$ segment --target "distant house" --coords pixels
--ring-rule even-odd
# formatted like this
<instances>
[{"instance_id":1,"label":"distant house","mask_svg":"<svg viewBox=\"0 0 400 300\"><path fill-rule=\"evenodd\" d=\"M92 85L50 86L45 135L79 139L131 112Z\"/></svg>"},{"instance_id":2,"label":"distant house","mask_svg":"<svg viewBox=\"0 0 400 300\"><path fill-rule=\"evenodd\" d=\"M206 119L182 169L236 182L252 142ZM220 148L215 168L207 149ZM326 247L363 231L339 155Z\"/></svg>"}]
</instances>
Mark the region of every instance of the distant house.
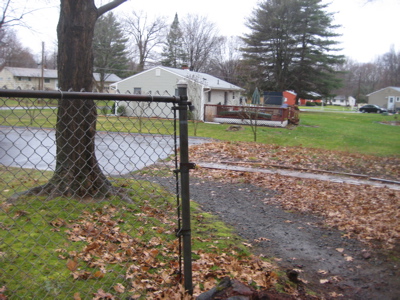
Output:
<instances>
[{"instance_id":1,"label":"distant house","mask_svg":"<svg viewBox=\"0 0 400 300\"><path fill-rule=\"evenodd\" d=\"M0 88L15 89L19 88L23 90L34 89L38 90L41 85L41 79L43 78L44 89L52 90L56 90L58 85L58 79L57 70L44 69L42 78L42 69L27 68L5 67L0 71Z\"/></svg>"},{"instance_id":2,"label":"distant house","mask_svg":"<svg viewBox=\"0 0 400 300\"><path fill-rule=\"evenodd\" d=\"M244 89L229 83L216 77L203 73L191 71L187 68L179 69L161 66L158 66L122 80L111 85L111 87L117 89L122 93L129 92L133 94L177 96L177 82L184 79L188 84L188 98L195 107L194 118L200 120L204 120L204 104L240 105L242 100L241 94ZM116 111L123 105L126 115L130 116L135 114L133 107L129 103L122 101L118 101L115 107ZM155 117L161 109L165 114L166 109L154 105L154 108L149 107L146 115L154 114ZM154 109L154 113L150 111Z\"/></svg>"},{"instance_id":3,"label":"distant house","mask_svg":"<svg viewBox=\"0 0 400 300\"><path fill-rule=\"evenodd\" d=\"M329 101L333 104L331 105L344 106L351 106L351 107L355 106L356 102L356 100L355 98L351 96L347 97L343 95L340 95L336 96L332 99Z\"/></svg>"},{"instance_id":4,"label":"distant house","mask_svg":"<svg viewBox=\"0 0 400 300\"><path fill-rule=\"evenodd\" d=\"M4 67L0 72L0 88L15 89L19 88L23 90L33 89L37 90L41 89L41 82L43 79L43 90L58 90L58 75L57 70L49 69L44 69L42 74L42 69L28 68ZM104 89L109 89L109 85L113 83L122 80L117 75L113 74L107 74L105 77ZM95 81L99 82L100 78L100 73L94 73L93 76Z\"/></svg>"},{"instance_id":5,"label":"distant house","mask_svg":"<svg viewBox=\"0 0 400 300\"><path fill-rule=\"evenodd\" d=\"M389 111L392 112L399 111L400 109L400 87L396 87L390 86L371 93L367 95L367 101L369 104L373 104L378 105L385 108Z\"/></svg>"}]
</instances>

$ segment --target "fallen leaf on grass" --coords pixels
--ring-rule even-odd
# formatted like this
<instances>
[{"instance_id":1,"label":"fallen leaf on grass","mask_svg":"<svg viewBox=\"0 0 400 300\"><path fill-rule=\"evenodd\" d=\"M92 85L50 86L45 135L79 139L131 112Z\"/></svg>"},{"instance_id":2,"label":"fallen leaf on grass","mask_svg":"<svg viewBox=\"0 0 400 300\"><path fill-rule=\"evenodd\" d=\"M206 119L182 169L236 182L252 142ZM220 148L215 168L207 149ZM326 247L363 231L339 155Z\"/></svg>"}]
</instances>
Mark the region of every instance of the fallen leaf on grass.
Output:
<instances>
[{"instance_id":1,"label":"fallen leaf on grass","mask_svg":"<svg viewBox=\"0 0 400 300\"><path fill-rule=\"evenodd\" d=\"M125 291L125 287L120 283L116 283L118 284L113 287L115 291L119 293L124 293Z\"/></svg>"},{"instance_id":2,"label":"fallen leaf on grass","mask_svg":"<svg viewBox=\"0 0 400 300\"><path fill-rule=\"evenodd\" d=\"M103 289L99 289L94 295L94 296L93 300L114 300L115 298L112 294L104 292L104 290Z\"/></svg>"},{"instance_id":3,"label":"fallen leaf on grass","mask_svg":"<svg viewBox=\"0 0 400 300\"><path fill-rule=\"evenodd\" d=\"M79 292L78 292L74 293L74 295L73 300L81 300L81 297Z\"/></svg>"},{"instance_id":4,"label":"fallen leaf on grass","mask_svg":"<svg viewBox=\"0 0 400 300\"><path fill-rule=\"evenodd\" d=\"M77 270L78 262L75 260L68 259L67 261L67 265L66 263L68 269L72 272L75 272Z\"/></svg>"}]
</instances>

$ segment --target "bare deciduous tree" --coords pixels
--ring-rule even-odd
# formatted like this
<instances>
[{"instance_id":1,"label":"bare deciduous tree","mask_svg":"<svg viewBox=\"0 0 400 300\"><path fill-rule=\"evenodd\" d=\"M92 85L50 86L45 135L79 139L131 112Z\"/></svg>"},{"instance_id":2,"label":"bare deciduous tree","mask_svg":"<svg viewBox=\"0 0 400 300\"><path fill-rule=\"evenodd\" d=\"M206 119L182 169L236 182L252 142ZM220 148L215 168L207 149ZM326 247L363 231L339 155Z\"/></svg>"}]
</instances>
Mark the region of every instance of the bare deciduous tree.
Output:
<instances>
[{"instance_id":1,"label":"bare deciduous tree","mask_svg":"<svg viewBox=\"0 0 400 300\"><path fill-rule=\"evenodd\" d=\"M400 52L396 53L394 46L392 46L389 52L384 54L377 59L376 63L381 71L382 72L381 77L381 87L392 86L400 86Z\"/></svg>"},{"instance_id":2,"label":"bare deciduous tree","mask_svg":"<svg viewBox=\"0 0 400 300\"><path fill-rule=\"evenodd\" d=\"M240 50L243 44L243 42L240 38L235 36L229 37L223 37L221 42L215 53L215 55L212 59L208 71L209 73L215 76L233 84L238 85L241 83L240 80L242 65L242 54Z\"/></svg>"},{"instance_id":3,"label":"bare deciduous tree","mask_svg":"<svg viewBox=\"0 0 400 300\"><path fill-rule=\"evenodd\" d=\"M223 40L219 33L215 24L211 22L205 17L197 15L192 15L188 14L182 22L181 28L183 33L183 47L187 57L190 69L194 71L204 71L204 69L215 54Z\"/></svg>"},{"instance_id":4,"label":"bare deciduous tree","mask_svg":"<svg viewBox=\"0 0 400 300\"><path fill-rule=\"evenodd\" d=\"M15 33L10 27L6 29L0 30L0 41L1 39L0 48L0 70L5 66L14 67L28 67L33 68L37 67L37 63L33 55L29 49L22 46L17 37Z\"/></svg>"},{"instance_id":5,"label":"bare deciduous tree","mask_svg":"<svg viewBox=\"0 0 400 300\"><path fill-rule=\"evenodd\" d=\"M138 56L138 70L139 72L144 70L145 66L150 60L155 59L156 51L157 47L163 43L165 35L165 31L167 27L164 17L157 17L153 20L149 20L147 14L140 12L133 12L132 15L125 18L126 31L130 37L131 35L134 41L135 51Z\"/></svg>"}]
</instances>

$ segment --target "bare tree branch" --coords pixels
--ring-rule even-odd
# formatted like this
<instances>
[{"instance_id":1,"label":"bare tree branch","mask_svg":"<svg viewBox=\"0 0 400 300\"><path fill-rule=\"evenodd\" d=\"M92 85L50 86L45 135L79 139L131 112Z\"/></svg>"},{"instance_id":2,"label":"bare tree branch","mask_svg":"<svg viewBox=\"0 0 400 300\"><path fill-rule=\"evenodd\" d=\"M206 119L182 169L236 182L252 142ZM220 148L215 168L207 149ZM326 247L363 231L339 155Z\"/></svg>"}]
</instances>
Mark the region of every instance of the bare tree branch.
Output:
<instances>
[{"instance_id":1,"label":"bare tree branch","mask_svg":"<svg viewBox=\"0 0 400 300\"><path fill-rule=\"evenodd\" d=\"M133 12L131 16L127 16L125 19L125 23L127 32L131 35L134 40L135 45L137 49L139 58L139 71L142 71L144 68L146 63L153 53L156 47L163 43L164 31L167 27L164 17L157 17L149 22L148 18L146 13L140 12Z\"/></svg>"},{"instance_id":2,"label":"bare tree branch","mask_svg":"<svg viewBox=\"0 0 400 300\"><path fill-rule=\"evenodd\" d=\"M0 30L4 28L4 27L20 25L29 28L24 22L23 24L23 18L28 15L40 10L44 9L44 7L37 8L26 11L24 5L22 9L20 4L19 3L18 8L13 8L11 4L12 4L12 0L8 0L4 3L0 20Z\"/></svg>"},{"instance_id":3,"label":"bare tree branch","mask_svg":"<svg viewBox=\"0 0 400 300\"><path fill-rule=\"evenodd\" d=\"M100 16L109 11L115 8L123 3L129 1L127 0L114 0L98 8L98 16Z\"/></svg>"}]
</instances>

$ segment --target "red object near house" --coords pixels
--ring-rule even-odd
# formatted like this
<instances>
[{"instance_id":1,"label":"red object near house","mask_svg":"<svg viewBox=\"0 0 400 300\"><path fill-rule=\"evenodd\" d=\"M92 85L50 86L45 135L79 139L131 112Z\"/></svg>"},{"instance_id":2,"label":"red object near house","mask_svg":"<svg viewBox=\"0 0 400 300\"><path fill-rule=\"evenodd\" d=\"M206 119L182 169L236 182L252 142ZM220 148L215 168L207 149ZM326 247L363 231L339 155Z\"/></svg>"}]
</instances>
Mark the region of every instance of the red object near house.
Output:
<instances>
[{"instance_id":1,"label":"red object near house","mask_svg":"<svg viewBox=\"0 0 400 300\"><path fill-rule=\"evenodd\" d=\"M285 91L284 90L283 95L286 99L284 103L289 105L292 106L296 104L296 94L294 92L288 91Z\"/></svg>"},{"instance_id":2,"label":"red object near house","mask_svg":"<svg viewBox=\"0 0 400 300\"><path fill-rule=\"evenodd\" d=\"M285 103L289 105L295 105L296 103L296 93L295 93L291 91L284 91L282 95L286 98ZM319 99L318 100L304 99L300 98L299 101L299 105L303 106L306 105L307 102L317 102L319 103L323 100Z\"/></svg>"}]
</instances>

